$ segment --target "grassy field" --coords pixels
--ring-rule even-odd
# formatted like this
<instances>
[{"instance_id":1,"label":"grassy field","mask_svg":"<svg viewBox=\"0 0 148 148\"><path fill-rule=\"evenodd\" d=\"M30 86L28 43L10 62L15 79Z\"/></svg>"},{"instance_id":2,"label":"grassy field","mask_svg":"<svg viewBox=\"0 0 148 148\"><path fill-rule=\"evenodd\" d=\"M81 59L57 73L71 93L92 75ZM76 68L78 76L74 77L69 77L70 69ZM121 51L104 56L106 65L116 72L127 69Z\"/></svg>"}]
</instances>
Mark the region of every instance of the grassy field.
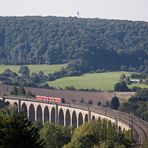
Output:
<instances>
[{"instance_id":1,"label":"grassy field","mask_svg":"<svg viewBox=\"0 0 148 148\"><path fill-rule=\"evenodd\" d=\"M105 72L103 73L97 73L89 74L85 74L81 76L67 77L55 80L56 81L49 82L47 83L51 86L58 88L61 87L59 88L64 88L68 86L73 86L77 89L83 88L86 89L86 88L91 89L91 88L100 89L105 91L106 90L113 90L114 84L118 82L120 77L120 75L124 73L127 76L131 74L128 72Z\"/></svg>"},{"instance_id":2,"label":"grassy field","mask_svg":"<svg viewBox=\"0 0 148 148\"><path fill-rule=\"evenodd\" d=\"M41 65L27 65L29 68L31 73L34 72L36 72L43 71L45 74L52 73L61 69L61 68L66 66L66 64L53 65L49 65L43 64ZM18 71L20 67L20 65L0 65L0 73L4 72L6 69L10 69L14 72L18 73Z\"/></svg>"},{"instance_id":3,"label":"grassy field","mask_svg":"<svg viewBox=\"0 0 148 148\"><path fill-rule=\"evenodd\" d=\"M137 86L143 88L148 88L148 85L142 84L132 84L127 87L132 88L133 86Z\"/></svg>"},{"instance_id":4,"label":"grassy field","mask_svg":"<svg viewBox=\"0 0 148 148\"><path fill-rule=\"evenodd\" d=\"M109 90L113 90L114 84L118 82L119 82L120 75L124 73L126 76L130 75L130 72L105 72L103 73L93 73L85 74L81 76L67 77L55 80L56 81L49 82L47 83L51 86L58 88L64 88L68 86L73 86L77 89L82 89L80 88L87 89L91 89L93 88L99 90L99 89L104 91ZM52 73L59 70L63 67L66 67L66 64L54 65L48 65L44 64L42 65L27 65L29 68L31 73L34 72L36 72L43 71L45 74ZM6 69L10 69L15 72L18 72L20 65L0 65L0 73L4 72ZM133 84L128 86L130 88L134 86L138 86L142 88L148 88L148 85L140 84Z\"/></svg>"}]
</instances>

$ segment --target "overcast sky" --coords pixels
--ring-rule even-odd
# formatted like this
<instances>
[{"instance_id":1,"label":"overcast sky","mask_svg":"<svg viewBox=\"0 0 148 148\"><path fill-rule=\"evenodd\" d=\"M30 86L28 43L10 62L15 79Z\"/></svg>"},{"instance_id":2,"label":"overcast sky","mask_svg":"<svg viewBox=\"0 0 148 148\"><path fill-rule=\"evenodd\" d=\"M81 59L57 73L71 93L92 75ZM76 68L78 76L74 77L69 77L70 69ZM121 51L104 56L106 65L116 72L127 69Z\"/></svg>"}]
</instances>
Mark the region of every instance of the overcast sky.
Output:
<instances>
[{"instance_id":1,"label":"overcast sky","mask_svg":"<svg viewBox=\"0 0 148 148\"><path fill-rule=\"evenodd\" d=\"M94 18L98 18L119 19L134 20L147 21L148 23L148 0L0 0L0 16L22 16L31 15L52 16L76 16L78 10L80 13L80 17Z\"/></svg>"}]
</instances>

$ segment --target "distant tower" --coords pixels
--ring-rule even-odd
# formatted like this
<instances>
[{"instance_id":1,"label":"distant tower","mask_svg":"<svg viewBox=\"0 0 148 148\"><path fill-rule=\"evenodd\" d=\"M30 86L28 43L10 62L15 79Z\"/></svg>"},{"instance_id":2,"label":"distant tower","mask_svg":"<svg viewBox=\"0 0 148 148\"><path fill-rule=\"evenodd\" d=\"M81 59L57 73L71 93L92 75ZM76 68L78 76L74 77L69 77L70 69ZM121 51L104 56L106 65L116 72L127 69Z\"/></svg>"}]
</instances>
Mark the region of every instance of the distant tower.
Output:
<instances>
[{"instance_id":1,"label":"distant tower","mask_svg":"<svg viewBox=\"0 0 148 148\"><path fill-rule=\"evenodd\" d=\"M78 19L80 14L78 10L77 15Z\"/></svg>"}]
</instances>

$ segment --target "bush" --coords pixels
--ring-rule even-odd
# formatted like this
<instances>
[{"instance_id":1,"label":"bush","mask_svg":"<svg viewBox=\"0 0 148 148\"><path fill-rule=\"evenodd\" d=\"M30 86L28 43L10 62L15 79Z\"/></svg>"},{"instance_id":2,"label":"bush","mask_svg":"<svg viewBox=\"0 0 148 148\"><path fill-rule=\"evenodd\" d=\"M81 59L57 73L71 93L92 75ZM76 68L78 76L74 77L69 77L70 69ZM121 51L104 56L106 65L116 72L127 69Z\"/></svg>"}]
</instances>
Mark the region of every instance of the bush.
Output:
<instances>
[{"instance_id":1,"label":"bush","mask_svg":"<svg viewBox=\"0 0 148 148\"><path fill-rule=\"evenodd\" d=\"M99 100L97 104L99 106L101 106L101 102Z\"/></svg>"},{"instance_id":2,"label":"bush","mask_svg":"<svg viewBox=\"0 0 148 148\"><path fill-rule=\"evenodd\" d=\"M89 99L88 104L92 105L94 103L92 102L94 101L90 100Z\"/></svg>"},{"instance_id":3,"label":"bush","mask_svg":"<svg viewBox=\"0 0 148 148\"><path fill-rule=\"evenodd\" d=\"M65 103L66 102L64 98L62 98L62 103Z\"/></svg>"},{"instance_id":4,"label":"bush","mask_svg":"<svg viewBox=\"0 0 148 148\"><path fill-rule=\"evenodd\" d=\"M84 103L84 99L82 98L80 101L80 103Z\"/></svg>"},{"instance_id":5,"label":"bush","mask_svg":"<svg viewBox=\"0 0 148 148\"><path fill-rule=\"evenodd\" d=\"M73 86L68 86L64 88L67 90L75 90L75 87Z\"/></svg>"}]
</instances>

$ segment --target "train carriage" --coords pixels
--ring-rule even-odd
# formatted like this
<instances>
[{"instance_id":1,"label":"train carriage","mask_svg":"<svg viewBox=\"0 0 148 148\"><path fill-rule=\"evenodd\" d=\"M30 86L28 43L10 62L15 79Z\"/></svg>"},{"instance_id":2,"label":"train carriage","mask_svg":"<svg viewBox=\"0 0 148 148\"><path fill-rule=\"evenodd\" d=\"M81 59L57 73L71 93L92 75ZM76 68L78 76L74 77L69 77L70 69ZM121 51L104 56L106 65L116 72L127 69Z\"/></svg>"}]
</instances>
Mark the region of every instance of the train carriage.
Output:
<instances>
[{"instance_id":1,"label":"train carriage","mask_svg":"<svg viewBox=\"0 0 148 148\"><path fill-rule=\"evenodd\" d=\"M57 98L49 96L36 96L36 98L34 99L39 100L50 102L58 103L62 103L62 98Z\"/></svg>"}]
</instances>

